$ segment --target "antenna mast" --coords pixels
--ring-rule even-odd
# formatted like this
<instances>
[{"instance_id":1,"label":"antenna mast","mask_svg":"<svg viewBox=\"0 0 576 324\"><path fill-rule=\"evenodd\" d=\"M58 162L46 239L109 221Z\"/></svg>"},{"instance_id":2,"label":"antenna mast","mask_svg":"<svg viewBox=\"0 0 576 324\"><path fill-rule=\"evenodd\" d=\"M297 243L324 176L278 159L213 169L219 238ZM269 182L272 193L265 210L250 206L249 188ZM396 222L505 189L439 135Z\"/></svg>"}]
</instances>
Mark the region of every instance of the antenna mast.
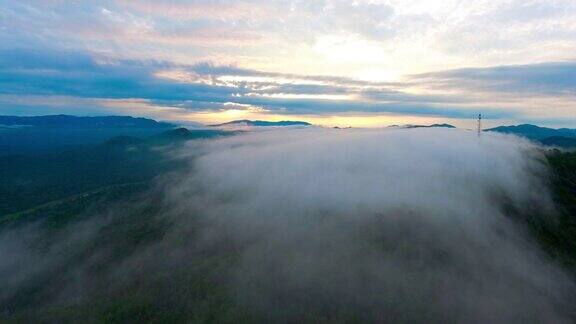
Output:
<instances>
[{"instance_id":1,"label":"antenna mast","mask_svg":"<svg viewBox=\"0 0 576 324\"><path fill-rule=\"evenodd\" d=\"M480 114L478 115L477 126L477 134L480 138L482 131L482 115Z\"/></svg>"}]
</instances>

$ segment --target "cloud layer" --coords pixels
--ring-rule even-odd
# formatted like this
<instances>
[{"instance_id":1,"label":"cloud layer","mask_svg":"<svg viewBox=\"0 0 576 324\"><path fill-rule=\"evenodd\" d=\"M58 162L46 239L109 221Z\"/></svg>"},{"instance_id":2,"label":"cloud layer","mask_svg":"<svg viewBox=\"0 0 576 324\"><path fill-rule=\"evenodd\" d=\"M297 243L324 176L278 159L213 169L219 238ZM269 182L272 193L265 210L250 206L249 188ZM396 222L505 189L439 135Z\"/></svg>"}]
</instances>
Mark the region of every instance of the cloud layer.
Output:
<instances>
[{"instance_id":1,"label":"cloud layer","mask_svg":"<svg viewBox=\"0 0 576 324\"><path fill-rule=\"evenodd\" d=\"M240 247L240 262L232 277L238 300L274 318L304 319L307 314L354 314L364 320L421 322L462 321L485 322L568 321L564 303L573 284L559 269L548 263L534 243L505 211L514 210L521 214L550 218L552 213L544 177L546 172L536 147L517 138L490 134L479 139L473 133L455 130L419 129L412 130L344 131L311 130L281 131L240 136L192 146L190 150L202 154L194 164L193 172L170 192L170 202L187 215L205 215L205 241L218 245L224 241Z\"/></svg>"},{"instance_id":2,"label":"cloud layer","mask_svg":"<svg viewBox=\"0 0 576 324\"><path fill-rule=\"evenodd\" d=\"M540 149L517 137L488 133L479 138L472 132L453 129L405 129L369 130L295 129L258 132L210 141L196 142L168 155L190 161L189 167L165 179L143 200L122 203L103 214L88 211L80 221L54 231L32 226L0 231L0 304L7 313L14 307L40 311L91 309L103 300L138 306L137 296L143 296L151 309L195 316L212 306L226 309L230 303L263 321L303 321L334 320L428 322L570 322L573 318L574 282L563 270L550 261L524 226L525 222L554 222L554 211L547 188L547 172Z\"/></svg>"}]
</instances>

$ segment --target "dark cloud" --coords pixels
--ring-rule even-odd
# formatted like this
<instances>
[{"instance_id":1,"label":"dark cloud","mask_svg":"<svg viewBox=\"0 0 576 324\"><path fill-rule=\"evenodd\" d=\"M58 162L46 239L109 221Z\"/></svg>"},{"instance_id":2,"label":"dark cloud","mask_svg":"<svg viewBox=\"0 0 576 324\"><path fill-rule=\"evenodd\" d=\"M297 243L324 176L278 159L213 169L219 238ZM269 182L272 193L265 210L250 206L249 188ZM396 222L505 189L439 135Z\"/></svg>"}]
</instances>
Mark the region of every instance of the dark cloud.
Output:
<instances>
[{"instance_id":1,"label":"dark cloud","mask_svg":"<svg viewBox=\"0 0 576 324\"><path fill-rule=\"evenodd\" d=\"M0 80L1 92L5 94L38 95L60 95L90 98L129 98L183 100L194 98L201 100L224 99L239 90L222 86L213 86L202 84L186 84L166 81L153 76L154 72L167 67L168 63L160 62L119 61L101 62L94 56L81 52L68 52L21 50L12 50L0 53L0 67L1 73Z\"/></svg>"},{"instance_id":2,"label":"dark cloud","mask_svg":"<svg viewBox=\"0 0 576 324\"><path fill-rule=\"evenodd\" d=\"M194 65L180 65L165 61L143 60L115 60L105 56L81 51L60 51L45 49L10 49L0 51L0 94L10 95L63 96L96 99L142 99L164 106L178 107L190 110L226 110L225 103L232 103L256 106L272 112L287 114L309 114L316 115L353 112L364 113L387 113L458 118L472 118L477 111L483 111L486 118L521 118L517 109L495 109L488 103L469 108L474 99L456 95L411 94L401 90L407 87L418 86L447 90L461 89L469 93L484 92L522 94L533 96L543 96L574 95L576 87L576 62L545 63L541 64L462 69L415 75L405 83L375 83L339 77L311 76L265 72L234 67L202 63ZM174 70L197 76L202 80L193 83L157 77L156 72ZM349 100L320 98L326 95L336 95L349 96ZM260 77L264 80L242 79L242 77ZM223 81L224 75L238 78ZM301 94L308 97L298 99Z\"/></svg>"},{"instance_id":3,"label":"dark cloud","mask_svg":"<svg viewBox=\"0 0 576 324\"><path fill-rule=\"evenodd\" d=\"M536 64L488 67L489 68L469 68L414 75L410 80L429 86L447 89L464 89L474 91L504 92L516 94L521 93L535 95L576 95L576 61L569 61L565 62L552 62Z\"/></svg>"},{"instance_id":4,"label":"dark cloud","mask_svg":"<svg viewBox=\"0 0 576 324\"><path fill-rule=\"evenodd\" d=\"M375 82L365 81L344 77L331 76L309 75L305 75L285 73L268 72L241 68L235 66L225 65L215 65L209 62L205 62L197 64L190 68L190 70L201 74L216 76L230 75L263 77L276 78L278 77L283 78L301 80L306 80L318 82L324 82L338 85L353 86L386 86L393 87L406 85L399 82Z\"/></svg>"},{"instance_id":5,"label":"dark cloud","mask_svg":"<svg viewBox=\"0 0 576 324\"><path fill-rule=\"evenodd\" d=\"M228 66L217 66L207 63L185 66L159 61L113 60L104 56L84 52L17 49L0 51L0 94L11 95L64 96L99 99L144 99L164 105L196 110L209 109L224 109L224 102L258 106L267 110L291 114L326 114L339 112L388 113L469 118L474 114L466 109L463 101L448 97L407 94L391 88L393 84L365 82L346 78L303 76L255 71ZM157 77L154 73L173 69L193 73L214 81L210 83L190 83ZM218 76L250 76L269 77L272 81L216 81ZM316 95L352 95L351 100L329 100L312 97ZM278 83L273 78L278 78L315 81L310 84L305 83ZM501 111L487 115L487 119L510 116L510 112ZM309 95L310 98L298 99L273 96L273 95ZM447 106L448 103L463 103L460 107Z\"/></svg>"}]
</instances>

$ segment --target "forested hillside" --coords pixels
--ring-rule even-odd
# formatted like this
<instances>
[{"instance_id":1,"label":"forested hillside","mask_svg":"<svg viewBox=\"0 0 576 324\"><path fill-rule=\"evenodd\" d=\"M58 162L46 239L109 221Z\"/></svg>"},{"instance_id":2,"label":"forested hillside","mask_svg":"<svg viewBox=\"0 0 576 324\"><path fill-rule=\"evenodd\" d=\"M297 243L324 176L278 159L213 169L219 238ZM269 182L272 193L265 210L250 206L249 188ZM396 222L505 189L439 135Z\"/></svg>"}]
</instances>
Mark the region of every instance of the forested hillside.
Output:
<instances>
[{"instance_id":1,"label":"forested hillside","mask_svg":"<svg viewBox=\"0 0 576 324\"><path fill-rule=\"evenodd\" d=\"M18 155L0 156L0 215L18 212L47 203L106 188L120 185L147 182L160 174L177 168L178 160L164 154L166 150L170 150L188 140L210 138L232 134L228 132L213 130L189 130L181 128L172 130L150 137L140 138L124 136L116 137L98 145L39 155Z\"/></svg>"}]
</instances>

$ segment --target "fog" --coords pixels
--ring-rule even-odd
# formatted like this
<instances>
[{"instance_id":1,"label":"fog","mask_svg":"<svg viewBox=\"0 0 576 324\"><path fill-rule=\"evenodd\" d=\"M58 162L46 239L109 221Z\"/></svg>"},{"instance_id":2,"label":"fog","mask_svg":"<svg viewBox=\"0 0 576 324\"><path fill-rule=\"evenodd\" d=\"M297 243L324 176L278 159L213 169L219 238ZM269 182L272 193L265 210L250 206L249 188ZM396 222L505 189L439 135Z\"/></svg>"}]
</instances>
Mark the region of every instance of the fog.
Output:
<instances>
[{"instance_id":1,"label":"fog","mask_svg":"<svg viewBox=\"0 0 576 324\"><path fill-rule=\"evenodd\" d=\"M543 222L554 222L555 211L547 188L548 174L541 150L529 142L513 136L487 133L479 137L473 132L449 129L380 129L376 130L292 129L252 133L208 141L193 141L173 155L190 160L188 170L161 180L154 192L162 197L157 217L168 221L167 233L153 244L137 249L121 263L115 264L105 279L111 285L119 285L134 274L160 269L165 277L186 270L212 254L233 254L235 259L227 267L219 281L234 301L264 319L290 321L355 319L376 322L569 322L573 315L570 303L574 286L571 278L544 254L519 220L530 218ZM23 249L13 233L3 234L4 249L0 248L0 269L5 282L23 282L13 272L16 262L30 266L47 264L39 255L20 261L13 249ZM82 291L82 283L71 290ZM60 244L69 249L70 242Z\"/></svg>"},{"instance_id":2,"label":"fog","mask_svg":"<svg viewBox=\"0 0 576 324\"><path fill-rule=\"evenodd\" d=\"M189 147L191 152L202 152L191 173L171 193L174 204L187 203L186 208L202 213L212 222L207 231L210 236L226 235L244 243L240 265L235 274L239 298L283 317L307 309L334 312L353 310L372 319L509 321L525 319L556 321L563 318L558 309L561 292L572 284L558 270L544 261L537 248L504 213L505 208L551 216L552 212L546 188L543 159L536 147L515 137L487 134L479 138L473 132L432 129L403 130L334 130L280 131L235 137Z\"/></svg>"}]
</instances>

